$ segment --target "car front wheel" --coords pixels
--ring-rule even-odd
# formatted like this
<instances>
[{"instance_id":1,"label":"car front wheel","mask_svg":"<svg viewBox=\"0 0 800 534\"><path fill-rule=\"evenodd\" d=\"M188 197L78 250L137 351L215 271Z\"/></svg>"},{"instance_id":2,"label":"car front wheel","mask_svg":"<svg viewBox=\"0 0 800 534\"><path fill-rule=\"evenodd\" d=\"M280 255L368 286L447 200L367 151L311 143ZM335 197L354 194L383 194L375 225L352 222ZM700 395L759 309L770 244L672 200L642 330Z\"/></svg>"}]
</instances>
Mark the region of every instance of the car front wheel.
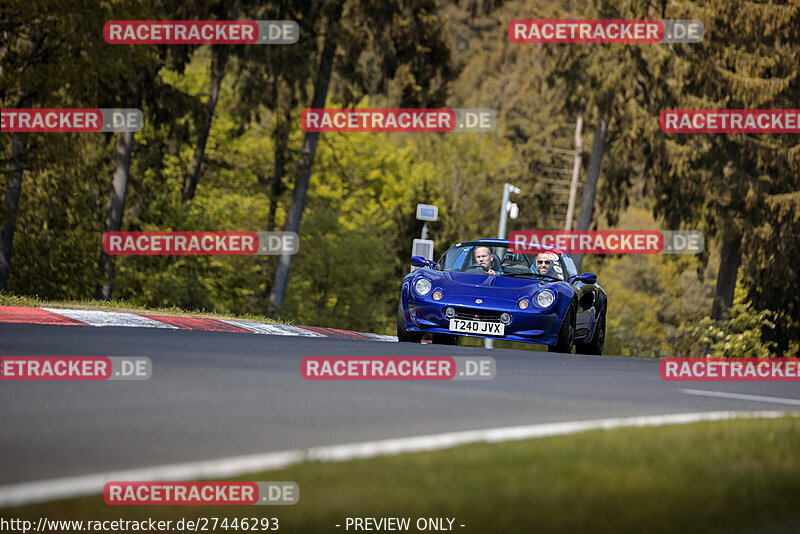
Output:
<instances>
[{"instance_id":1,"label":"car front wheel","mask_svg":"<svg viewBox=\"0 0 800 534\"><path fill-rule=\"evenodd\" d=\"M558 336L556 344L548 346L548 352L571 353L573 348L575 337L575 314L574 309L570 307L562 323Z\"/></svg>"},{"instance_id":2,"label":"car front wheel","mask_svg":"<svg viewBox=\"0 0 800 534\"><path fill-rule=\"evenodd\" d=\"M421 332L409 332L406 328L405 314L402 305L402 300L398 303L397 322L397 333L398 341L401 342L420 343L424 334Z\"/></svg>"},{"instance_id":3,"label":"car front wheel","mask_svg":"<svg viewBox=\"0 0 800 534\"><path fill-rule=\"evenodd\" d=\"M606 309L604 305L599 315L598 323L595 330L593 338L587 343L579 343L576 347L578 352L582 354L597 355L601 355L603 350L606 331Z\"/></svg>"}]
</instances>

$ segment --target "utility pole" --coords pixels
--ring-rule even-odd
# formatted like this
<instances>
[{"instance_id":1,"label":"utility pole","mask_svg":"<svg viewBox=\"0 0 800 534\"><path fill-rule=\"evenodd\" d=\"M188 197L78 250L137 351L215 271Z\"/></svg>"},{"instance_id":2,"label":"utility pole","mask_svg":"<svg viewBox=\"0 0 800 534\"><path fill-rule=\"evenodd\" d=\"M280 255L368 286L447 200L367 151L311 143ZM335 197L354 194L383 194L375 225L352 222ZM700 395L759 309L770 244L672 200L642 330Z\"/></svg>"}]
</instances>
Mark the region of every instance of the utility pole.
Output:
<instances>
[{"instance_id":1,"label":"utility pole","mask_svg":"<svg viewBox=\"0 0 800 534\"><path fill-rule=\"evenodd\" d=\"M574 218L574 214L582 157L583 144L582 139L583 117L583 113L580 112L577 119L575 133L575 147L576 145L570 189L568 206L564 230L569 231L572 229L572 223Z\"/></svg>"},{"instance_id":2,"label":"utility pole","mask_svg":"<svg viewBox=\"0 0 800 534\"><path fill-rule=\"evenodd\" d=\"M520 189L508 183L504 183L501 205L500 219L499 223L497 239L505 239L507 223L507 218L510 214L511 219L517 219L519 212L518 204L510 202L510 193L518 194L522 193ZM489 349L493 348L493 339L488 338L484 338L484 344L485 348Z\"/></svg>"},{"instance_id":3,"label":"utility pole","mask_svg":"<svg viewBox=\"0 0 800 534\"><path fill-rule=\"evenodd\" d=\"M518 215L519 211L517 204L510 202L510 193L520 194L521 190L509 183L504 184L501 206L500 219L498 230L498 239L504 239L506 234L507 218L510 213L512 219L516 219Z\"/></svg>"}]
</instances>

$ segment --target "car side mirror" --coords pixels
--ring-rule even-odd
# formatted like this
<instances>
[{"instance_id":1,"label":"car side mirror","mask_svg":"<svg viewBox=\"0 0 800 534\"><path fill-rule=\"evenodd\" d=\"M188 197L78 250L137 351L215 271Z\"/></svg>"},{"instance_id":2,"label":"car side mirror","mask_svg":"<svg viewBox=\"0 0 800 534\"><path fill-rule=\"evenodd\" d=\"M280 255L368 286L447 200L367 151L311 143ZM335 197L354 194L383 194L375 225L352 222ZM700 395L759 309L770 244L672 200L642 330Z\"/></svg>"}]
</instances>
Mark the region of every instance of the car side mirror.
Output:
<instances>
[{"instance_id":1,"label":"car side mirror","mask_svg":"<svg viewBox=\"0 0 800 534\"><path fill-rule=\"evenodd\" d=\"M597 275L593 273L584 273L580 275L580 280L582 283L589 284L595 284L597 280Z\"/></svg>"},{"instance_id":2,"label":"car side mirror","mask_svg":"<svg viewBox=\"0 0 800 534\"><path fill-rule=\"evenodd\" d=\"M421 256L412 256L411 261L411 266L420 268L423 267L435 268L437 265L437 263L430 260L428 260Z\"/></svg>"}]
</instances>

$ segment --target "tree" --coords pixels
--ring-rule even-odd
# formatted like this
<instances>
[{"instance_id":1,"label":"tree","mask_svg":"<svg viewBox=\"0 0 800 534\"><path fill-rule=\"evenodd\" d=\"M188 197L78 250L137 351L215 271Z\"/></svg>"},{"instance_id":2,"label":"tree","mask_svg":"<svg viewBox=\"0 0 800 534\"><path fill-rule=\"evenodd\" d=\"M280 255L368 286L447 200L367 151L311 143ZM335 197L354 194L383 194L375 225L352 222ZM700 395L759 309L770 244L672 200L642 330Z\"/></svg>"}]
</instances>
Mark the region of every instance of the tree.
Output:
<instances>
[{"instance_id":1,"label":"tree","mask_svg":"<svg viewBox=\"0 0 800 534\"><path fill-rule=\"evenodd\" d=\"M42 107L69 107L64 104L78 102L91 93L97 78L109 73L91 64L92 59L102 55L99 44L106 46L98 36L98 29L106 19L93 2L83 1L73 3L68 10L58 8L51 3L40 0L23 1L13 0L5 3L0 14L4 44L0 52L0 70L4 75L0 77L0 107L9 108ZM7 290L11 269L11 263L18 210L25 170L32 170L46 161L36 155L36 151L45 145L55 151L69 152L73 150L63 135L13 134L10 139L10 173L6 186L0 230L0 290ZM2 142L5 149L7 137L3 136Z\"/></svg>"},{"instance_id":2,"label":"tree","mask_svg":"<svg viewBox=\"0 0 800 534\"><path fill-rule=\"evenodd\" d=\"M681 224L701 223L708 242L718 236L721 241L721 257L711 319L723 319L732 305L740 265L749 258L745 251L756 245L756 230L768 215L764 197L796 190L800 162L792 154L792 137L769 134L662 134L649 136L647 152L652 163L647 170L655 202L654 210L674 228ZM781 109L795 107L800 95L800 84L796 74L800 48L800 6L789 2L782 5L752 3L736 4L715 0L710 0L697 5L683 3L668 11L669 18L703 19L706 33L703 43L676 46L667 64L669 86L663 108Z\"/></svg>"},{"instance_id":3,"label":"tree","mask_svg":"<svg viewBox=\"0 0 800 534\"><path fill-rule=\"evenodd\" d=\"M800 295L795 291L786 289L800 286L800 275L796 267L800 252L800 189L790 193L765 196L764 201L765 214L763 224L754 230L754 238L749 243L745 256L747 260L742 269L742 285L746 290L749 301L757 310L774 310L775 328L764 330L764 337L776 343L778 354L797 355L800 332ZM797 154L798 144L787 153Z\"/></svg>"},{"instance_id":4,"label":"tree","mask_svg":"<svg viewBox=\"0 0 800 534\"><path fill-rule=\"evenodd\" d=\"M219 95L221 83L224 76L228 56L227 45L212 45L211 81L205 113L199 127L194 155L190 164L184 185L182 195L183 201L189 201L194 198L208 138Z\"/></svg>"},{"instance_id":5,"label":"tree","mask_svg":"<svg viewBox=\"0 0 800 534\"><path fill-rule=\"evenodd\" d=\"M24 170L22 159L25 152L25 146L21 134L15 132L12 136L12 144L9 177L6 186L3 209L3 219L0 228L0 291L6 291L11 268L11 261L13 250L13 241L17 217L17 210L21 189Z\"/></svg>"},{"instance_id":6,"label":"tree","mask_svg":"<svg viewBox=\"0 0 800 534\"><path fill-rule=\"evenodd\" d=\"M298 165L298 174L294 189L291 203L284 227L284 231L299 232L314 159L320 136L320 132L306 132L302 151ZM327 21L328 25L326 30L319 62L318 72L314 81L314 94L311 104L311 108L321 108L325 107L333 66L337 43L336 42L334 23L340 18L342 9L340 3L332 9ZM285 297L292 260L292 255L282 255L278 261L270 297L270 301L275 311L279 311Z\"/></svg>"},{"instance_id":7,"label":"tree","mask_svg":"<svg viewBox=\"0 0 800 534\"><path fill-rule=\"evenodd\" d=\"M108 202L107 215L105 224L106 232L120 231L130 171L130 161L133 144L134 132L119 132L116 137L114 159L114 168ZM105 300L111 300L113 277L114 279L114 265L112 256L105 255L105 276L106 280L98 292L98 298Z\"/></svg>"},{"instance_id":8,"label":"tree","mask_svg":"<svg viewBox=\"0 0 800 534\"><path fill-rule=\"evenodd\" d=\"M443 42L444 32L441 20L435 15L436 4L429 0L416 0L407 5L403 2L354 2L345 8L342 3L325 4L321 11L318 33L323 35L317 70L313 85L314 89L311 108L322 108L326 103L337 51L341 47L344 51L338 68L345 74L343 88L346 100L352 102L363 92L385 88L399 105L423 105L441 102L445 93L444 85L452 74L447 46ZM284 230L299 232L315 155L320 136L318 132L307 132L297 167L297 176ZM273 311L279 311L285 298L293 256L281 256L276 269L270 296L270 303ZM374 85L366 82L370 77L352 75L360 70L357 65L365 59L379 82ZM371 46L365 51L353 44L363 41ZM348 25L339 21L346 12Z\"/></svg>"}]
</instances>

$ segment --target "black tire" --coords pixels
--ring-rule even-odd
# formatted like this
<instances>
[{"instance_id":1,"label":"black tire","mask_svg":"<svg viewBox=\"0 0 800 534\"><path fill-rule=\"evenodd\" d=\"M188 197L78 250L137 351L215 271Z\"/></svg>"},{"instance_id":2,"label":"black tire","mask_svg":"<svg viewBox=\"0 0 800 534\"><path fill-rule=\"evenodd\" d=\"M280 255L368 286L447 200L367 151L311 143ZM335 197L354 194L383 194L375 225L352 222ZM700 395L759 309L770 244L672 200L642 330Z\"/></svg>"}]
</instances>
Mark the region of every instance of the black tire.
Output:
<instances>
[{"instance_id":1,"label":"black tire","mask_svg":"<svg viewBox=\"0 0 800 534\"><path fill-rule=\"evenodd\" d=\"M604 346L606 327L606 308L604 304L592 339L587 343L578 343L576 346L576 351L581 354L598 355L602 355L602 353Z\"/></svg>"},{"instance_id":2,"label":"black tire","mask_svg":"<svg viewBox=\"0 0 800 534\"><path fill-rule=\"evenodd\" d=\"M432 334L432 344L453 345L457 345L458 343L459 336L447 334Z\"/></svg>"},{"instance_id":3,"label":"black tire","mask_svg":"<svg viewBox=\"0 0 800 534\"><path fill-rule=\"evenodd\" d=\"M557 344L548 346L548 352L571 353L572 351L575 339L575 314L574 309L571 305L562 323L558 336Z\"/></svg>"},{"instance_id":4,"label":"black tire","mask_svg":"<svg viewBox=\"0 0 800 534\"><path fill-rule=\"evenodd\" d=\"M397 333L398 341L401 342L420 343L424 334L421 332L410 332L406 329L406 325L404 313L402 306L402 300L398 303L397 322Z\"/></svg>"}]
</instances>

